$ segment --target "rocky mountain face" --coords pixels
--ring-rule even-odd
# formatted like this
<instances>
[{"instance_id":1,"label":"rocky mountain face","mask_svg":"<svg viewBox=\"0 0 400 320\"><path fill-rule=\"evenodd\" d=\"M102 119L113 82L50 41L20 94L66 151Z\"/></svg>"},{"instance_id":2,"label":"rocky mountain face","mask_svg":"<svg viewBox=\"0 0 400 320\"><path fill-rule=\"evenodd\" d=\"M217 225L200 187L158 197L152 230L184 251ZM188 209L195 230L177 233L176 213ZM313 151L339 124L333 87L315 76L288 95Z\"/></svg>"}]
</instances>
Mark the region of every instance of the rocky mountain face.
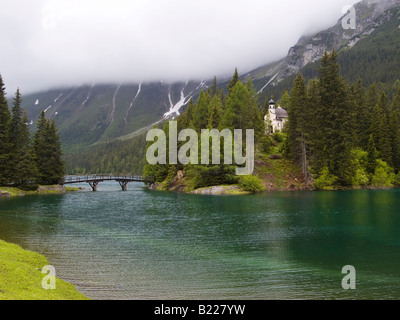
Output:
<instances>
[{"instance_id":1,"label":"rocky mountain face","mask_svg":"<svg viewBox=\"0 0 400 320\"><path fill-rule=\"evenodd\" d=\"M343 25L347 23L350 16L350 11L338 20L335 26L311 36L303 36L296 45L290 48L287 57L273 64L271 64L250 72L247 76L251 76L255 80L259 80L257 89L261 92L268 86L281 81L291 75L297 73L305 66L322 58L325 51L329 51L333 48L337 51L353 47L362 39L369 36L372 33L380 26L391 19L396 12L390 9L400 6L400 0L365 0L358 3L354 6L355 12L355 28L344 28Z\"/></svg>"}]
</instances>

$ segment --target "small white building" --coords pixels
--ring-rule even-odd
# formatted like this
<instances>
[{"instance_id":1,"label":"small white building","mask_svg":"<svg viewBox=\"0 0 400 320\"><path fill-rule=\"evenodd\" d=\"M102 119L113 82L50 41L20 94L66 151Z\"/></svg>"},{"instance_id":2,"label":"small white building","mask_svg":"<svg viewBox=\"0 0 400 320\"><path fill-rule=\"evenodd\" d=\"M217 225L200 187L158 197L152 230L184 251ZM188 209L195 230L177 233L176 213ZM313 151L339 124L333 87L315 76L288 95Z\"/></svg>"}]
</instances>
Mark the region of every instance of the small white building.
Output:
<instances>
[{"instance_id":1,"label":"small white building","mask_svg":"<svg viewBox=\"0 0 400 320\"><path fill-rule=\"evenodd\" d=\"M271 134L282 131L284 127L286 122L288 121L288 112L279 106L277 108L275 102L272 98L269 102L269 109L264 119L266 123L267 129L267 134Z\"/></svg>"}]
</instances>

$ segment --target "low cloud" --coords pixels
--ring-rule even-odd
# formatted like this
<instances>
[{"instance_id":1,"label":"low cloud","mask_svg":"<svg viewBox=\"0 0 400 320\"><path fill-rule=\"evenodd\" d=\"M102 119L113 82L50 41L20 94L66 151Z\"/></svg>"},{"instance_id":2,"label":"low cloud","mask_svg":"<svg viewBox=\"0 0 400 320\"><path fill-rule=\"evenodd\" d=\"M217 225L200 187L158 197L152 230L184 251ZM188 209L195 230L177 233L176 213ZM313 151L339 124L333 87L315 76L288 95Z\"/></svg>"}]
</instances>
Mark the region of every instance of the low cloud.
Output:
<instances>
[{"instance_id":1,"label":"low cloud","mask_svg":"<svg viewBox=\"0 0 400 320\"><path fill-rule=\"evenodd\" d=\"M342 6L358 2L349 0L330 0L326 1L306 0L301 1L235 0L138 0L132 1L116 0L112 1L96 0L6 0L0 13L0 32L2 43L0 54L0 70L10 94L19 86L24 93L66 85L78 85L84 83L156 81L160 80L171 81L193 79L207 79L213 76L231 75L236 66L241 74L285 56L289 48L296 43L301 35L330 27L340 18Z\"/></svg>"}]
</instances>

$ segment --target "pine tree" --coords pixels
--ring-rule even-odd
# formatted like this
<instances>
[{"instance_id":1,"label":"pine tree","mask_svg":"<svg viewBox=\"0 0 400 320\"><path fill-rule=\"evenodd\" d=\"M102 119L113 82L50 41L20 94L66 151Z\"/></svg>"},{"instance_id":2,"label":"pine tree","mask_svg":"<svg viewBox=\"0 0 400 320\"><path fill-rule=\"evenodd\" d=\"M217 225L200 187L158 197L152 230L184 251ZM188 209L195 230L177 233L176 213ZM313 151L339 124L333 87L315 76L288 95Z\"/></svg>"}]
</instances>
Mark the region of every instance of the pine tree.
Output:
<instances>
[{"instance_id":1,"label":"pine tree","mask_svg":"<svg viewBox=\"0 0 400 320\"><path fill-rule=\"evenodd\" d=\"M194 98L191 98L188 104L188 106L186 110L186 112L182 113L178 118L178 130L180 131L184 129L192 128L194 127L193 122L194 113L195 109L195 103L193 99Z\"/></svg>"},{"instance_id":2,"label":"pine tree","mask_svg":"<svg viewBox=\"0 0 400 320\"><path fill-rule=\"evenodd\" d=\"M366 144L368 140L368 134L369 128L367 125L370 121L370 114L365 106L365 93L362 84L361 80L359 80L356 85L351 86L349 94L349 111L351 114L352 120L352 124L351 124L354 129L353 141L355 145L359 146L365 149Z\"/></svg>"},{"instance_id":3,"label":"pine tree","mask_svg":"<svg viewBox=\"0 0 400 320\"><path fill-rule=\"evenodd\" d=\"M210 95L212 98L217 95L218 95L219 92L218 89L217 79L215 75L214 77L213 84L209 89L210 93Z\"/></svg>"},{"instance_id":4,"label":"pine tree","mask_svg":"<svg viewBox=\"0 0 400 320\"><path fill-rule=\"evenodd\" d=\"M21 109L22 98L19 89L17 89L16 95L13 101L12 114L10 129L11 160L12 169L11 180L14 184L21 187L25 187L32 183L36 178L36 168L33 159L30 137L30 131L28 125L28 119L25 112Z\"/></svg>"},{"instance_id":5,"label":"pine tree","mask_svg":"<svg viewBox=\"0 0 400 320\"><path fill-rule=\"evenodd\" d=\"M371 127L369 131L372 133L375 139L375 144L378 151L381 159L386 162L390 165L392 165L393 156L392 152L391 137L389 129L389 123L387 115L387 101L386 96L384 92L382 92L378 101L372 112L371 117Z\"/></svg>"},{"instance_id":6,"label":"pine tree","mask_svg":"<svg viewBox=\"0 0 400 320\"><path fill-rule=\"evenodd\" d=\"M287 90L285 90L281 98L280 102L280 106L284 109L288 111L290 107L290 105L291 99L289 94Z\"/></svg>"},{"instance_id":7,"label":"pine tree","mask_svg":"<svg viewBox=\"0 0 400 320\"><path fill-rule=\"evenodd\" d=\"M6 184L10 182L10 140L9 142L10 134L9 136L10 124L11 118L6 97L5 88L2 78L0 74L0 185Z\"/></svg>"},{"instance_id":8,"label":"pine tree","mask_svg":"<svg viewBox=\"0 0 400 320\"><path fill-rule=\"evenodd\" d=\"M307 88L307 104L308 108L307 117L308 125L307 123L308 139L308 147L310 151L311 162L315 162L319 159L313 158L314 150L313 152L314 146L314 142L319 140L319 136L318 129L319 129L317 121L320 117L319 109L320 105L319 85L318 80L314 79L309 81Z\"/></svg>"},{"instance_id":9,"label":"pine tree","mask_svg":"<svg viewBox=\"0 0 400 320\"><path fill-rule=\"evenodd\" d=\"M254 113L258 113L256 109L254 109L255 101L250 92L248 87L241 81L238 81L234 87L231 90L230 94L227 99L227 106L222 122L223 128L227 128L231 130L240 129L254 129Z\"/></svg>"},{"instance_id":10,"label":"pine tree","mask_svg":"<svg viewBox=\"0 0 400 320\"><path fill-rule=\"evenodd\" d=\"M196 108L194 109L193 120L193 124L198 131L199 133L202 129L206 129L208 124L209 118L209 112L210 112L209 108L210 96L202 90L196 103Z\"/></svg>"},{"instance_id":11,"label":"pine tree","mask_svg":"<svg viewBox=\"0 0 400 320\"><path fill-rule=\"evenodd\" d=\"M319 156L329 169L330 173L338 177L338 183L344 185L350 185L353 172L349 172L351 157L351 129L351 115L348 110L347 89L346 85L343 79L340 75L340 68L337 62L337 52L333 50L330 54L326 52L321 62L321 67L319 71L320 111L321 119L318 119L318 131L322 133L321 140L318 144ZM319 171L323 170L320 166Z\"/></svg>"},{"instance_id":12,"label":"pine tree","mask_svg":"<svg viewBox=\"0 0 400 320\"><path fill-rule=\"evenodd\" d=\"M228 90L229 94L230 94L232 90L235 86L239 80L239 76L237 68L235 68L235 71L233 76L229 84L228 85Z\"/></svg>"},{"instance_id":13,"label":"pine tree","mask_svg":"<svg viewBox=\"0 0 400 320\"><path fill-rule=\"evenodd\" d=\"M220 127L223 114L222 113L222 104L218 96L213 96L215 97L211 100L210 107L210 112L208 124L207 128L212 129L217 129Z\"/></svg>"},{"instance_id":14,"label":"pine tree","mask_svg":"<svg viewBox=\"0 0 400 320\"><path fill-rule=\"evenodd\" d=\"M48 185L57 184L64 175L64 163L62 159L62 152L61 145L54 119L51 121L45 118L45 113L42 111L37 124L37 129L34 138L34 152L36 165L38 172L38 182L41 184Z\"/></svg>"},{"instance_id":15,"label":"pine tree","mask_svg":"<svg viewBox=\"0 0 400 320\"><path fill-rule=\"evenodd\" d=\"M357 131L359 135L360 142L360 147L366 150L371 132L372 121L373 119L371 116L374 110L374 109L378 102L377 93L377 86L374 82L368 90L365 95L364 102L359 114L359 119L357 127Z\"/></svg>"},{"instance_id":16,"label":"pine tree","mask_svg":"<svg viewBox=\"0 0 400 320\"><path fill-rule=\"evenodd\" d=\"M377 166L378 152L375 145L375 140L373 134L371 134L368 141L367 150L368 155L367 158L367 165L366 167L367 171L370 175L374 174L376 166Z\"/></svg>"},{"instance_id":17,"label":"pine tree","mask_svg":"<svg viewBox=\"0 0 400 320\"><path fill-rule=\"evenodd\" d=\"M304 78L299 73L293 84L290 96L292 96L288 113L289 117L288 134L290 153L295 161L296 161L301 168L304 177L306 181L309 181L308 161L307 150L308 137L307 126L308 124L306 114L308 110L307 101L307 90Z\"/></svg>"}]
</instances>

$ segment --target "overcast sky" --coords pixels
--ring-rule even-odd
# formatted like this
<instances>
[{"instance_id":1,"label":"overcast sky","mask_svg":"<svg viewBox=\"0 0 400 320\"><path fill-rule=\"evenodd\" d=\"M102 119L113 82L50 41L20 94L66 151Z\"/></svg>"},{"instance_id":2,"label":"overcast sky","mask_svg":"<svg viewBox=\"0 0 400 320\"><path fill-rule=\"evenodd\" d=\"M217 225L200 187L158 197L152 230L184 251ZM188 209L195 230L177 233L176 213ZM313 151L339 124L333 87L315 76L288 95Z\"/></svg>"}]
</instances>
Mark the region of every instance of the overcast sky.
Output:
<instances>
[{"instance_id":1,"label":"overcast sky","mask_svg":"<svg viewBox=\"0 0 400 320\"><path fill-rule=\"evenodd\" d=\"M334 25L342 15L342 8L346 5L353 5L357 0L146 0L2 0L0 15L0 70L9 94L13 94L19 85L23 94L64 85L79 85L83 83L117 82L164 81L211 78L215 75L231 75L237 66L240 74L283 57L303 34L318 31Z\"/></svg>"}]
</instances>

